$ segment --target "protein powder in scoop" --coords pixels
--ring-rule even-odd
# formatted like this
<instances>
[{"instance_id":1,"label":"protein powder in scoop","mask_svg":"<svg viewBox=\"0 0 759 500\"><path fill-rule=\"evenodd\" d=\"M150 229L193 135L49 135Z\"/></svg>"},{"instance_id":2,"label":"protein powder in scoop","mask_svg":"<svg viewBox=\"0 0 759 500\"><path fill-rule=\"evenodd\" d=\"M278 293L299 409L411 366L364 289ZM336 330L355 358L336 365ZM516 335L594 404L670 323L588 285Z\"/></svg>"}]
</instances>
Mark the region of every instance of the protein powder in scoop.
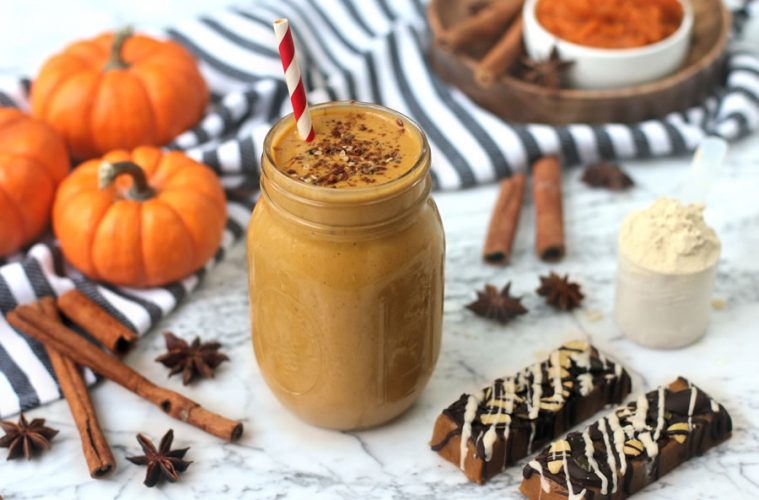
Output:
<instances>
[{"instance_id":1,"label":"protein powder in scoop","mask_svg":"<svg viewBox=\"0 0 759 500\"><path fill-rule=\"evenodd\" d=\"M708 327L710 304L721 246L717 233L703 220L704 206L699 204L683 204L671 198L660 198L645 210L630 214L623 223L619 236L619 263L615 310L615 321L626 336L645 346L664 349L683 347L700 339Z\"/></svg>"}]
</instances>

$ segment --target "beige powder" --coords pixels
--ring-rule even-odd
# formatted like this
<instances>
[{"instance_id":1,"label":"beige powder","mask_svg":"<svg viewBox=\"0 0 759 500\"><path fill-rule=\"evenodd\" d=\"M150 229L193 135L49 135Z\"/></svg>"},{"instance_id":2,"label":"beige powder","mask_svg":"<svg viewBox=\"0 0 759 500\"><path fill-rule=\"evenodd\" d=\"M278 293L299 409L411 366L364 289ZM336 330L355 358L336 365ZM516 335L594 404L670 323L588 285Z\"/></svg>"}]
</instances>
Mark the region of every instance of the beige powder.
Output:
<instances>
[{"instance_id":1,"label":"beige powder","mask_svg":"<svg viewBox=\"0 0 759 500\"><path fill-rule=\"evenodd\" d=\"M685 205L670 198L660 198L647 209L631 214L623 223L619 237L619 262L615 308L615 321L626 336L643 345L655 348L678 348L693 343L703 336L709 323L710 302L716 274L716 267L720 252L720 243L715 231L704 223L702 205Z\"/></svg>"},{"instance_id":2,"label":"beige powder","mask_svg":"<svg viewBox=\"0 0 759 500\"><path fill-rule=\"evenodd\" d=\"M683 204L674 199L663 197L658 199L647 209L630 214L624 221L619 234L619 250L622 255L638 266L661 273L674 274L697 273L715 264L720 254L720 241L715 231L706 224L703 217L704 206L700 204Z\"/></svg>"}]
</instances>

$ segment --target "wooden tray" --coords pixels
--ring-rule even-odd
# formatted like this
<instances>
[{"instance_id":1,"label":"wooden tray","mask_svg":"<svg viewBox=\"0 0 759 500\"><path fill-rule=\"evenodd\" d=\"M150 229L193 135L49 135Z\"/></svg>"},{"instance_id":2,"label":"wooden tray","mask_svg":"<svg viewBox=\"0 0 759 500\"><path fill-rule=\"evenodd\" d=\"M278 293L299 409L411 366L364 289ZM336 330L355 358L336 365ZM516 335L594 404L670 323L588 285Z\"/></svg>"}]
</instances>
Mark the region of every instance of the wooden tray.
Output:
<instances>
[{"instance_id":1,"label":"wooden tray","mask_svg":"<svg viewBox=\"0 0 759 500\"><path fill-rule=\"evenodd\" d=\"M731 16L721 0L691 0L694 8L695 18L691 51L684 65L677 73L658 81L628 88L611 90L550 89L522 81L510 75L505 75L488 89L478 86L473 77L473 71L478 61L494 41L485 39L464 51L453 53L441 48L437 42L433 42L430 55L433 66L442 77L459 88L482 106L509 121L546 123L551 124L620 122L629 123L663 116L671 112L684 110L699 103L718 85L723 82L725 73L724 56L731 27ZM433 0L427 11L434 39L457 20L467 17L478 0Z\"/></svg>"}]
</instances>

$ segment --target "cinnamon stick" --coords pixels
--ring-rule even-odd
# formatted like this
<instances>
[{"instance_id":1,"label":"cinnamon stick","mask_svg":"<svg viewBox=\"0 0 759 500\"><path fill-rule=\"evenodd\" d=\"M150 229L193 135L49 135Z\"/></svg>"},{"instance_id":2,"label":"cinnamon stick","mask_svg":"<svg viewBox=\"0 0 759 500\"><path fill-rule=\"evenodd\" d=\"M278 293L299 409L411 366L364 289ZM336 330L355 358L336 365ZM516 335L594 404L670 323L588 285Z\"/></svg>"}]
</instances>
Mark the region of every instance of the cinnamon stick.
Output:
<instances>
[{"instance_id":1,"label":"cinnamon stick","mask_svg":"<svg viewBox=\"0 0 759 500\"><path fill-rule=\"evenodd\" d=\"M167 414L177 419L188 423L206 432L227 440L236 440L243 434L243 424L208 411L197 403L173 391L156 385L129 367L116 357L103 351L80 335L44 315L31 306L21 306L7 315L8 322L15 327L56 350L77 363L87 367L161 408Z\"/></svg>"},{"instance_id":2,"label":"cinnamon stick","mask_svg":"<svg viewBox=\"0 0 759 500\"><path fill-rule=\"evenodd\" d=\"M500 191L492 214L483 252L483 259L487 262L493 264L506 264L510 257L514 239L518 225L523 201L526 181L524 174L516 174L501 182Z\"/></svg>"},{"instance_id":3,"label":"cinnamon stick","mask_svg":"<svg viewBox=\"0 0 759 500\"><path fill-rule=\"evenodd\" d=\"M533 166L533 194L536 212L536 253L544 261L557 261L564 256L565 248L561 180L561 169L559 160L555 155L538 160Z\"/></svg>"},{"instance_id":4,"label":"cinnamon stick","mask_svg":"<svg viewBox=\"0 0 759 500\"><path fill-rule=\"evenodd\" d=\"M475 14L453 25L439 36L439 42L443 48L454 51L466 46L476 40L491 37L504 30L509 23L517 17L521 10L524 0L496 0Z\"/></svg>"},{"instance_id":5,"label":"cinnamon stick","mask_svg":"<svg viewBox=\"0 0 759 500\"><path fill-rule=\"evenodd\" d=\"M137 334L118 321L100 306L91 300L83 293L76 288L65 293L58 298L58 306L65 316L80 327L114 353L125 354L134 346L138 338Z\"/></svg>"},{"instance_id":6,"label":"cinnamon stick","mask_svg":"<svg viewBox=\"0 0 759 500\"><path fill-rule=\"evenodd\" d=\"M83 453L91 475L95 479L103 478L115 469L116 463L113 455L100 426L87 388L80 369L73 361L62 355L52 347L46 346L47 353L64 397L68 404L82 442ZM39 310L52 320L59 322L60 318L54 299L50 297L46 297L37 302Z\"/></svg>"},{"instance_id":7,"label":"cinnamon stick","mask_svg":"<svg viewBox=\"0 0 759 500\"><path fill-rule=\"evenodd\" d=\"M476 82L483 87L489 87L502 75L512 67L522 53L522 44L523 22L522 18L518 17L503 35L496 43L486 54L476 67L474 74Z\"/></svg>"}]
</instances>

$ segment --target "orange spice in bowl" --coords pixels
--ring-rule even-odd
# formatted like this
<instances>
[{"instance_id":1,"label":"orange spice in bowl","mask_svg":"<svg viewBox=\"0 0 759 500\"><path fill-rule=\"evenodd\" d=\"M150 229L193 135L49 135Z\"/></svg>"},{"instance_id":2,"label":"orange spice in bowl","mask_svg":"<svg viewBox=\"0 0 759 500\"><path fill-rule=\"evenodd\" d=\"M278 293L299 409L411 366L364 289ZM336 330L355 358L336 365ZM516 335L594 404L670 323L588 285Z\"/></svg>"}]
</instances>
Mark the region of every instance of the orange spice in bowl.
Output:
<instances>
[{"instance_id":1,"label":"orange spice in bowl","mask_svg":"<svg viewBox=\"0 0 759 500\"><path fill-rule=\"evenodd\" d=\"M614 49L634 48L654 44L667 38L678 30L684 18L683 4L677 0L540 0L537 5L536 14L539 23L547 30L557 37L576 44L590 47Z\"/></svg>"}]
</instances>

